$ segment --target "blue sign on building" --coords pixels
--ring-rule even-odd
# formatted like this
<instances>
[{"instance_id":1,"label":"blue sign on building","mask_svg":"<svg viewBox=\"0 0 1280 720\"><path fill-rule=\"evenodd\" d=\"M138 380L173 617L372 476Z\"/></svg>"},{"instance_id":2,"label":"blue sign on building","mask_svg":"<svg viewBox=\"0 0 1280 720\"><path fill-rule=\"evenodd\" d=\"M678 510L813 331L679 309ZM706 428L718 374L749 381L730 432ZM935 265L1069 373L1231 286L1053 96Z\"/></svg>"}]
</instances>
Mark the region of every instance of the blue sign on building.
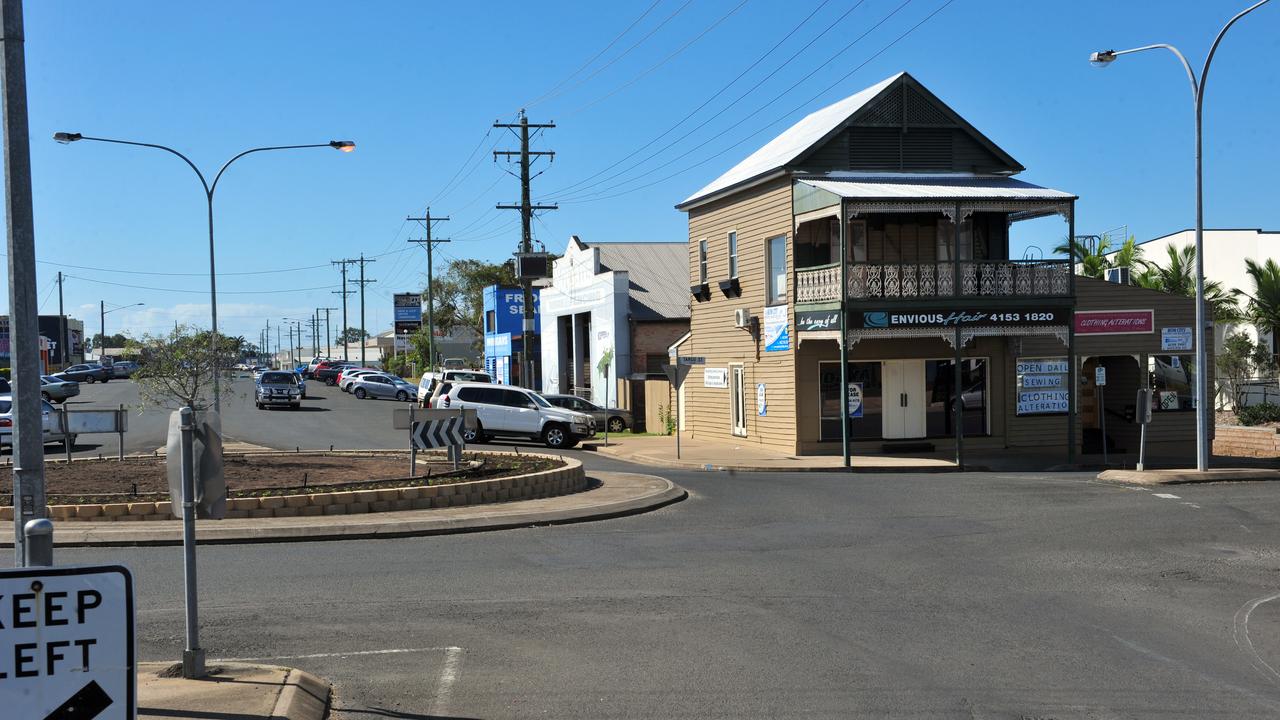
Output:
<instances>
[{"instance_id":1,"label":"blue sign on building","mask_svg":"<svg viewBox=\"0 0 1280 720\"><path fill-rule=\"evenodd\" d=\"M519 355L526 346L523 337L523 291L518 287L492 285L483 290L485 363L486 370L496 381L510 385L514 380L511 376L511 369L520 367ZM534 336L538 334L539 291L536 287L533 291L534 307ZM532 346L537 353L535 342Z\"/></svg>"}]
</instances>

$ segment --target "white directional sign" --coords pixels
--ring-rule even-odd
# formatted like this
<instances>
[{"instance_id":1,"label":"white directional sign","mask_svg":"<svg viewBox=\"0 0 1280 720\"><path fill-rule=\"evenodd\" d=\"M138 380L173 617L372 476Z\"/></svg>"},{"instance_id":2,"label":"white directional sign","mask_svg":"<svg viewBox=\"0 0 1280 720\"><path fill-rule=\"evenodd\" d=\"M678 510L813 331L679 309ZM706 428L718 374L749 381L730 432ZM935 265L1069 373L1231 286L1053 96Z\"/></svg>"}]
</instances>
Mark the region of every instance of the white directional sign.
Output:
<instances>
[{"instance_id":1,"label":"white directional sign","mask_svg":"<svg viewBox=\"0 0 1280 720\"><path fill-rule=\"evenodd\" d=\"M136 713L133 582L130 572L122 566L69 566L61 567L37 567L0 570L0 716L38 720L134 720Z\"/></svg>"},{"instance_id":2,"label":"white directional sign","mask_svg":"<svg viewBox=\"0 0 1280 720\"><path fill-rule=\"evenodd\" d=\"M457 417L415 423L411 433L416 447L420 449L425 449L454 446L461 446L465 444L463 437L464 422L461 416Z\"/></svg>"}]
</instances>

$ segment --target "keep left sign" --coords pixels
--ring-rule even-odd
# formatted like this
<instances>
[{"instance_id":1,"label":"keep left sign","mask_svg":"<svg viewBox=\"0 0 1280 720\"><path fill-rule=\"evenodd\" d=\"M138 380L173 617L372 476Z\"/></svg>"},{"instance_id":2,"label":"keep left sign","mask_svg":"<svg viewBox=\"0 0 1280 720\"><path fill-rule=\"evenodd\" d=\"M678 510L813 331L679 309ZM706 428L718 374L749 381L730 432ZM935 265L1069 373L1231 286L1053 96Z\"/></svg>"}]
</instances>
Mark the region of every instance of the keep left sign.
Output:
<instances>
[{"instance_id":1,"label":"keep left sign","mask_svg":"<svg viewBox=\"0 0 1280 720\"><path fill-rule=\"evenodd\" d=\"M121 566L68 566L0 569L0 716L29 720L134 720L136 716L136 692L133 583L129 570Z\"/></svg>"}]
</instances>

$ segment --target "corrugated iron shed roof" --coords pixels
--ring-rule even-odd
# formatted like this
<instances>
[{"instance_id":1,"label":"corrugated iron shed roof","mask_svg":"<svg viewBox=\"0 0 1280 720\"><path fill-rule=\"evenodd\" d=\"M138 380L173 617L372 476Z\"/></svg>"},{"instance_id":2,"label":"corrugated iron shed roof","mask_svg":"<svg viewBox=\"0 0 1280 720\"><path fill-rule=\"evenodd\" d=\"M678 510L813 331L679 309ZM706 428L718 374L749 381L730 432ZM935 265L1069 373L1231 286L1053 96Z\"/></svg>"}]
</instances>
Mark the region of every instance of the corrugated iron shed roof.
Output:
<instances>
[{"instance_id":1,"label":"corrugated iron shed roof","mask_svg":"<svg viewBox=\"0 0 1280 720\"><path fill-rule=\"evenodd\" d=\"M633 320L640 321L689 318L689 246L682 242L620 242L616 243L591 243L589 247L599 249L600 271L628 271Z\"/></svg>"},{"instance_id":2,"label":"corrugated iron shed roof","mask_svg":"<svg viewBox=\"0 0 1280 720\"><path fill-rule=\"evenodd\" d=\"M928 199L977 199L1066 200L1077 199L1073 194L1006 177L997 177L950 174L941 176L895 175L858 176L833 173L819 177L797 177L798 182L827 191L844 198L854 198L867 200Z\"/></svg>"}]
</instances>

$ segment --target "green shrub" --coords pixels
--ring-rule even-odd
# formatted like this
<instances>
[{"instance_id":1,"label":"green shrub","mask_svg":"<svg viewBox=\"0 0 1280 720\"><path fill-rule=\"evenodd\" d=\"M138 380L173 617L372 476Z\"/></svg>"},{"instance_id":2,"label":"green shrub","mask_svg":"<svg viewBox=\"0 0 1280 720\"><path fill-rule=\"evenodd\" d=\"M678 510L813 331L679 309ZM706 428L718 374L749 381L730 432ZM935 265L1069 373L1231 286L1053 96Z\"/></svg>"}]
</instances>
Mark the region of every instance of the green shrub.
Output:
<instances>
[{"instance_id":1,"label":"green shrub","mask_svg":"<svg viewBox=\"0 0 1280 720\"><path fill-rule=\"evenodd\" d=\"M1261 404L1240 408L1237 413L1237 418L1242 425L1251 426L1272 422L1280 422L1280 406L1269 403L1261 403Z\"/></svg>"}]
</instances>

